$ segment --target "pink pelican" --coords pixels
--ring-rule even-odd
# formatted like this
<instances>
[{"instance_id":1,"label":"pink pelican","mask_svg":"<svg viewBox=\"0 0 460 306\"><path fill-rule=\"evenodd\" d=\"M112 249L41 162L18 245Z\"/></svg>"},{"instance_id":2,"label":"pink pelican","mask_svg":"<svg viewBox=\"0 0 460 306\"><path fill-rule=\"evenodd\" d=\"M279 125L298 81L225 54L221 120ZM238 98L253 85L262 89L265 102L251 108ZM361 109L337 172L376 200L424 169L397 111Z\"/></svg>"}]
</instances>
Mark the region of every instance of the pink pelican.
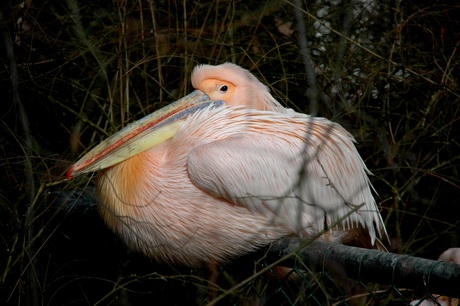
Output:
<instances>
[{"instance_id":1,"label":"pink pelican","mask_svg":"<svg viewBox=\"0 0 460 306\"><path fill-rule=\"evenodd\" d=\"M320 240L372 247L378 244L378 238L386 235L385 227L374 198L366 167L355 146L353 136L338 124L324 118L314 117L285 108L273 98L268 89L247 70L229 62L218 66L198 65L192 72L191 80L195 91L183 98L129 125L94 148L71 167L67 174L69 179L81 174L98 171L97 188L100 212L107 225L123 239L128 246L165 263L192 266L211 265L226 261L269 244L283 236L296 235L309 238L322 233Z\"/></svg>"}]
</instances>

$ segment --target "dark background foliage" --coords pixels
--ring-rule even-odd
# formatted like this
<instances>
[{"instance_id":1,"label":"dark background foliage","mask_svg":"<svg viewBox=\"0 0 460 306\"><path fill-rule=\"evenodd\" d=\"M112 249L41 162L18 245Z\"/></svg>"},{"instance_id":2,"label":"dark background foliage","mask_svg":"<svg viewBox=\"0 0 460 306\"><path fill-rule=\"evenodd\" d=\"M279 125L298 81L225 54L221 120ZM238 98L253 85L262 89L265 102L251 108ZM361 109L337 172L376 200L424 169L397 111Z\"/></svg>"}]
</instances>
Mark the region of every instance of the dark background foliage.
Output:
<instances>
[{"instance_id":1,"label":"dark background foliage","mask_svg":"<svg viewBox=\"0 0 460 306\"><path fill-rule=\"evenodd\" d=\"M285 105L299 111L326 117L342 124L357 138L359 151L374 174L372 178L390 237L392 252L435 258L445 249L459 245L459 139L459 53L460 5L455 1L309 1L301 4L302 11L289 1L57 1L6 2L0 12L1 43L0 182L0 283L2 299L13 305L139 304L146 300L169 305L191 300L200 305L205 298L196 288L204 285L205 271L165 267L128 251L118 239L104 227L94 208L91 183L88 177L69 182L64 180L66 169L81 155L98 142L127 124L169 103L191 91L190 72L197 63L220 64L228 60L249 69L270 88L274 96ZM228 274L245 270L245 261L238 261L223 271ZM228 277L223 281L230 286L235 281ZM313 87L318 95L310 95Z\"/></svg>"}]
</instances>

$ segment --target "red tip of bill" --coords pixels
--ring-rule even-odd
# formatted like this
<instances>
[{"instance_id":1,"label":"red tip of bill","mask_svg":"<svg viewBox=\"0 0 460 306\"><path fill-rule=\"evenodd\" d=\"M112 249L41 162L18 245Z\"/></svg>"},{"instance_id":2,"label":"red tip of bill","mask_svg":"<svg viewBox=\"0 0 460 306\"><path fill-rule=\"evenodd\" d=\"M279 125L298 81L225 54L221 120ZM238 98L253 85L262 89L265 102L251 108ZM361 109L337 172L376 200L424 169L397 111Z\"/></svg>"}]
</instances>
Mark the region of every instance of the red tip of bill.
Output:
<instances>
[{"instance_id":1,"label":"red tip of bill","mask_svg":"<svg viewBox=\"0 0 460 306\"><path fill-rule=\"evenodd\" d=\"M72 165L68 170L66 173L66 176L67 180L71 180L72 176L73 168L74 170L74 165Z\"/></svg>"}]
</instances>

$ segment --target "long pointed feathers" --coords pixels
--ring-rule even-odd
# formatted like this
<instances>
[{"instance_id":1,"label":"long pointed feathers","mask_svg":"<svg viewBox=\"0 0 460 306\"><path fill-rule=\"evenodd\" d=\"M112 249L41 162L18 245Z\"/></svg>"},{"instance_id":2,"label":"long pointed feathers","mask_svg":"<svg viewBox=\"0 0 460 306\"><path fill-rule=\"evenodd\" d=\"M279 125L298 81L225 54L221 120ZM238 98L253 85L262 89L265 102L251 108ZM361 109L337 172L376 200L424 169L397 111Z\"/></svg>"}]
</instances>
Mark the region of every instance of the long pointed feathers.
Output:
<instances>
[{"instance_id":1,"label":"long pointed feathers","mask_svg":"<svg viewBox=\"0 0 460 306\"><path fill-rule=\"evenodd\" d=\"M259 111L235 107L230 107L225 109L205 110L189 118L173 141L180 141L181 145L202 153L208 150L204 158L188 159L188 166L192 181L210 192L244 205L254 212L284 212L286 221L291 223L296 230L310 226L312 222L318 231L324 229L324 220L330 227L350 213L340 224L345 228L352 228L358 224L367 228L374 244L376 236L381 236L382 232L386 235L384 225L372 194L370 182L367 176L368 171L354 145L354 138L339 125L324 118L316 118L293 112L285 114L266 111ZM299 212L305 215L301 218L298 217ZM280 210L279 205L287 206Z\"/></svg>"}]
</instances>

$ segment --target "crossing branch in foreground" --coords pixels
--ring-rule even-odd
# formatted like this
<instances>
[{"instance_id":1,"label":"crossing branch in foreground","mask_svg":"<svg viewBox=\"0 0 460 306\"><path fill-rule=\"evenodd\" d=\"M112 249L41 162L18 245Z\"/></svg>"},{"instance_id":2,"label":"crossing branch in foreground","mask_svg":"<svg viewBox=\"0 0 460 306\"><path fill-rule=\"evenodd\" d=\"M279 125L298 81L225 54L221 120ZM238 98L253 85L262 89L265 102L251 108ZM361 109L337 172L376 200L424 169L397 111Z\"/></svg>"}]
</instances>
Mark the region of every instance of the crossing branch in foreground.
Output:
<instances>
[{"instance_id":1,"label":"crossing branch in foreground","mask_svg":"<svg viewBox=\"0 0 460 306\"><path fill-rule=\"evenodd\" d=\"M273 246L270 253L282 257L292 253L288 258L289 266L300 263L315 272L322 272L339 273L347 277L369 283L377 283L402 288L412 289L417 291L434 293L456 298L460 298L460 266L455 263L431 260L407 255L403 255L337 244L332 244L315 241L303 247L306 242L298 238L289 237L281 240Z\"/></svg>"}]
</instances>

